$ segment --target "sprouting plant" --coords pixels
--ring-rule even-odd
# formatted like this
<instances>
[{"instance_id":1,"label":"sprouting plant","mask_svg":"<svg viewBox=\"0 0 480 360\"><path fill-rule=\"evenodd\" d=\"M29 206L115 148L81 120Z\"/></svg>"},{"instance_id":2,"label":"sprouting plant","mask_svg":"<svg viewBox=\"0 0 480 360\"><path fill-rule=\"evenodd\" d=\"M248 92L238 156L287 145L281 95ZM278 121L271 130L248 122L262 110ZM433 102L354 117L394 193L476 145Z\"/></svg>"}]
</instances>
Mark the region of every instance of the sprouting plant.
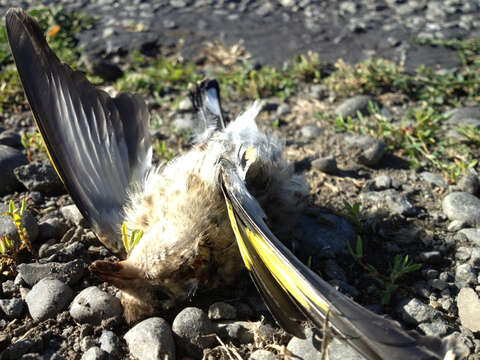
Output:
<instances>
[{"instance_id":1,"label":"sprouting plant","mask_svg":"<svg viewBox=\"0 0 480 360\"><path fill-rule=\"evenodd\" d=\"M419 270L422 266L421 264L413 263L410 259L408 255L403 256L399 254L395 256L393 265L390 267L390 271L387 276L380 273L374 266L363 261L364 254L362 237L358 236L357 237L356 247L354 251L349 242L347 244L350 253L356 262L367 271L369 275L379 282L383 288L381 301L384 306L390 303L392 296L397 290L399 286L398 280L409 273Z\"/></svg>"},{"instance_id":2,"label":"sprouting plant","mask_svg":"<svg viewBox=\"0 0 480 360\"><path fill-rule=\"evenodd\" d=\"M27 156L30 162L31 160L32 162L32 150L35 149L35 150L42 149L44 148L44 144L41 136L39 132L35 132L33 133L23 133L21 137L21 142L27 152Z\"/></svg>"},{"instance_id":3,"label":"sprouting plant","mask_svg":"<svg viewBox=\"0 0 480 360\"><path fill-rule=\"evenodd\" d=\"M360 203L355 203L352 205L345 200L344 201L344 208L346 212L346 216L354 223L357 228L357 229L361 229L362 225L360 219Z\"/></svg>"},{"instance_id":4,"label":"sprouting plant","mask_svg":"<svg viewBox=\"0 0 480 360\"><path fill-rule=\"evenodd\" d=\"M36 257L36 253L31 244L27 230L23 222L23 216L26 209L26 199L22 199L22 203L20 208L16 208L13 200L10 201L9 206L9 211L5 212L0 215L8 216L12 218L17 229L18 234L20 239L20 246L17 247L13 240L12 240L7 237L3 237L1 242L0 249L1 254L2 252L2 258L9 251L13 258L15 258L17 253L25 248L27 248L32 255Z\"/></svg>"},{"instance_id":5,"label":"sprouting plant","mask_svg":"<svg viewBox=\"0 0 480 360\"><path fill-rule=\"evenodd\" d=\"M157 142L154 146L154 150L160 157L161 158L167 161L173 158L174 156L173 152L169 151L167 147L167 142L164 140Z\"/></svg>"},{"instance_id":6,"label":"sprouting plant","mask_svg":"<svg viewBox=\"0 0 480 360\"><path fill-rule=\"evenodd\" d=\"M129 236L127 227L127 223L124 221L122 225L122 238L125 249L126 250L128 255L129 255L134 248L139 242L143 235L143 230L133 230Z\"/></svg>"}]
</instances>

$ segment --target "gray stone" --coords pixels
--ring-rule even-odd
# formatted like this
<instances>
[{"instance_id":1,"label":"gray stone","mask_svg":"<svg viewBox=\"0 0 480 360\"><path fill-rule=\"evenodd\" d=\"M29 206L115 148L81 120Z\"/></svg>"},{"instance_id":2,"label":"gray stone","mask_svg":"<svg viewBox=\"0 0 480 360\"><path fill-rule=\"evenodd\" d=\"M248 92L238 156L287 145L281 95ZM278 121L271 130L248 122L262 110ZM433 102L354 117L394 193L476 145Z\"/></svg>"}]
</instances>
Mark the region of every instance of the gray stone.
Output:
<instances>
[{"instance_id":1,"label":"gray stone","mask_svg":"<svg viewBox=\"0 0 480 360\"><path fill-rule=\"evenodd\" d=\"M73 205L67 205L62 207L60 210L65 219L69 220L71 222L76 225L84 226L84 227L88 225L88 222L83 216L79 210L76 205L72 204Z\"/></svg>"},{"instance_id":2,"label":"gray stone","mask_svg":"<svg viewBox=\"0 0 480 360\"><path fill-rule=\"evenodd\" d=\"M463 284L476 284L477 282L477 277L476 272L472 265L467 263L468 264L461 264L457 266L455 273L455 278L456 282Z\"/></svg>"},{"instance_id":3,"label":"gray stone","mask_svg":"<svg viewBox=\"0 0 480 360\"><path fill-rule=\"evenodd\" d=\"M346 143L350 148L355 149L361 151L357 156L357 161L361 164L369 166L374 166L378 164L383 157L387 150L386 145L381 141L370 136L366 135L348 135L344 137Z\"/></svg>"},{"instance_id":4,"label":"gray stone","mask_svg":"<svg viewBox=\"0 0 480 360\"><path fill-rule=\"evenodd\" d=\"M469 169L466 173L458 182L458 187L464 192L474 195L478 193L480 188L480 181L478 175L478 173L473 169Z\"/></svg>"},{"instance_id":5,"label":"gray stone","mask_svg":"<svg viewBox=\"0 0 480 360\"><path fill-rule=\"evenodd\" d=\"M101 290L94 286L91 286L81 291L73 300L70 310L70 314L74 320L80 323L100 324L102 320L122 315L123 311L120 301L117 297L111 295Z\"/></svg>"},{"instance_id":6,"label":"gray stone","mask_svg":"<svg viewBox=\"0 0 480 360\"><path fill-rule=\"evenodd\" d=\"M221 338L227 338L233 341L238 342L242 344L246 344L250 343L254 341L254 333L256 328L260 325L257 323L245 321L228 321L226 322L214 322L217 328L217 332Z\"/></svg>"},{"instance_id":7,"label":"gray stone","mask_svg":"<svg viewBox=\"0 0 480 360\"><path fill-rule=\"evenodd\" d=\"M442 208L444 213L452 220L461 220L466 222L472 225L476 225L480 226L480 199L468 193L462 192L454 192L449 194L443 199L442 204Z\"/></svg>"},{"instance_id":8,"label":"gray stone","mask_svg":"<svg viewBox=\"0 0 480 360\"><path fill-rule=\"evenodd\" d=\"M284 7L292 7L296 5L296 1L294 0L279 0L280 4Z\"/></svg>"},{"instance_id":9,"label":"gray stone","mask_svg":"<svg viewBox=\"0 0 480 360\"><path fill-rule=\"evenodd\" d=\"M100 348L107 353L113 356L118 356L120 353L121 349L121 345L120 340L117 335L113 332L108 330L103 330L99 339Z\"/></svg>"},{"instance_id":10,"label":"gray stone","mask_svg":"<svg viewBox=\"0 0 480 360\"><path fill-rule=\"evenodd\" d=\"M318 330L316 329L305 329L305 339L294 337L288 342L287 348L292 354L292 358L306 360L315 360L321 358L321 341L319 341ZM317 333L317 336L314 334Z\"/></svg>"},{"instance_id":11,"label":"gray stone","mask_svg":"<svg viewBox=\"0 0 480 360\"><path fill-rule=\"evenodd\" d=\"M443 280L439 279L430 279L428 283L430 286L431 287L440 291L446 289L448 286L447 282Z\"/></svg>"},{"instance_id":12,"label":"gray stone","mask_svg":"<svg viewBox=\"0 0 480 360\"><path fill-rule=\"evenodd\" d=\"M336 172L337 172L338 168L337 167L337 163L335 158L331 156L326 157L313 160L311 164L313 168L328 174L332 174Z\"/></svg>"},{"instance_id":13,"label":"gray stone","mask_svg":"<svg viewBox=\"0 0 480 360\"><path fill-rule=\"evenodd\" d=\"M334 254L343 254L348 255L348 249L347 242L354 244L356 240L356 232L352 224L343 217L340 217L333 214L326 213L322 213L318 215L320 221L310 216L302 216L299 221L298 228L301 232L299 239L300 245L297 249L299 256L307 258L313 254L318 254L323 253L326 248Z\"/></svg>"},{"instance_id":14,"label":"gray stone","mask_svg":"<svg viewBox=\"0 0 480 360\"><path fill-rule=\"evenodd\" d=\"M14 171L14 173L18 180L30 191L38 191L43 194L51 196L59 195L65 193L65 188L52 165L42 164L28 164L17 167Z\"/></svg>"},{"instance_id":15,"label":"gray stone","mask_svg":"<svg viewBox=\"0 0 480 360\"><path fill-rule=\"evenodd\" d=\"M0 196L2 196L23 188L22 184L18 181L14 173L14 169L22 165L28 164L28 160L24 154L20 151L12 147L4 145L0 145L0 172L3 176L0 176Z\"/></svg>"},{"instance_id":16,"label":"gray stone","mask_svg":"<svg viewBox=\"0 0 480 360\"><path fill-rule=\"evenodd\" d=\"M472 249L472 250L469 263L473 265L472 266L479 268L480 266L480 247L478 246L477 246Z\"/></svg>"},{"instance_id":17,"label":"gray stone","mask_svg":"<svg viewBox=\"0 0 480 360\"><path fill-rule=\"evenodd\" d=\"M390 176L386 175L379 175L373 179L374 181L375 186L375 190L384 190L388 189L392 187L392 179Z\"/></svg>"},{"instance_id":18,"label":"gray stone","mask_svg":"<svg viewBox=\"0 0 480 360\"><path fill-rule=\"evenodd\" d=\"M17 132L13 130L7 130L0 133L0 144L8 146L19 149L23 149L23 147L20 134Z\"/></svg>"},{"instance_id":19,"label":"gray stone","mask_svg":"<svg viewBox=\"0 0 480 360\"><path fill-rule=\"evenodd\" d=\"M375 103L375 100L371 96L365 95L359 95L348 99L338 106L335 110L335 114L341 116L346 119L348 117L356 117L358 112L364 115L368 113L368 108L369 102Z\"/></svg>"},{"instance_id":20,"label":"gray stone","mask_svg":"<svg viewBox=\"0 0 480 360\"><path fill-rule=\"evenodd\" d=\"M448 188L448 184L445 178L442 174L438 173L426 172L422 172L420 175L421 179L426 182L430 184L434 185L440 188L444 189Z\"/></svg>"},{"instance_id":21,"label":"gray stone","mask_svg":"<svg viewBox=\"0 0 480 360\"><path fill-rule=\"evenodd\" d=\"M474 332L480 331L480 300L477 294L473 289L469 288L462 288L459 293L457 297L457 304L461 325Z\"/></svg>"},{"instance_id":22,"label":"gray stone","mask_svg":"<svg viewBox=\"0 0 480 360\"><path fill-rule=\"evenodd\" d=\"M290 113L291 113L291 109L289 105L284 103L281 103L278 107L276 111L276 114L278 117L282 117Z\"/></svg>"},{"instance_id":23,"label":"gray stone","mask_svg":"<svg viewBox=\"0 0 480 360\"><path fill-rule=\"evenodd\" d=\"M418 328L422 330L425 334L425 335L430 336L442 337L446 335L448 331L448 325L443 321L439 319L437 321L419 324Z\"/></svg>"},{"instance_id":24,"label":"gray stone","mask_svg":"<svg viewBox=\"0 0 480 360\"><path fill-rule=\"evenodd\" d=\"M467 239L473 243L478 246L480 246L480 228L467 228L459 230L459 233L464 234Z\"/></svg>"},{"instance_id":25,"label":"gray stone","mask_svg":"<svg viewBox=\"0 0 480 360\"><path fill-rule=\"evenodd\" d=\"M435 320L440 317L440 313L436 310L430 306L425 304L417 298L411 298L413 299L408 299L401 302L397 310L401 315L405 322L411 325L417 325L421 323L427 322L431 322Z\"/></svg>"},{"instance_id":26,"label":"gray stone","mask_svg":"<svg viewBox=\"0 0 480 360\"><path fill-rule=\"evenodd\" d=\"M392 214L397 214L405 216L414 216L418 214L418 210L410 201L406 196L397 191L393 189L389 189L381 191L362 192L360 195L360 199L367 202L381 206L388 209Z\"/></svg>"},{"instance_id":27,"label":"gray stone","mask_svg":"<svg viewBox=\"0 0 480 360\"><path fill-rule=\"evenodd\" d=\"M208 312L208 317L213 320L218 320L223 319L228 320L235 319L237 316L237 312L235 307L227 303L223 302L217 302L211 305L210 306Z\"/></svg>"},{"instance_id":28,"label":"gray stone","mask_svg":"<svg viewBox=\"0 0 480 360\"><path fill-rule=\"evenodd\" d=\"M133 327L125 334L124 338L128 346L131 355L137 359L148 360L154 360L175 359L175 344L169 324L164 319L155 317L144 320Z\"/></svg>"},{"instance_id":29,"label":"gray stone","mask_svg":"<svg viewBox=\"0 0 480 360\"><path fill-rule=\"evenodd\" d=\"M20 239L17 228L13 220L10 216L4 215L0 215L0 237L7 236L16 243L19 244ZM26 230L30 243L33 243L37 240L39 231L37 222L35 218L29 210L25 210L25 211L22 217L22 222ZM9 212L9 206L6 204L0 204L0 214L2 213ZM19 208L21 204L17 204L16 207Z\"/></svg>"},{"instance_id":30,"label":"gray stone","mask_svg":"<svg viewBox=\"0 0 480 360\"><path fill-rule=\"evenodd\" d=\"M2 282L2 291L4 295L13 295L17 290L18 292L18 285L15 284L14 281L10 280L4 280L6 281Z\"/></svg>"},{"instance_id":31,"label":"gray stone","mask_svg":"<svg viewBox=\"0 0 480 360\"><path fill-rule=\"evenodd\" d=\"M39 263L21 264L18 267L18 271L26 285L32 286L44 278L52 278L57 279L70 285L77 283L83 275L85 270L84 263L80 260L74 260L67 263L62 263L52 262L43 264Z\"/></svg>"},{"instance_id":32,"label":"gray stone","mask_svg":"<svg viewBox=\"0 0 480 360\"><path fill-rule=\"evenodd\" d=\"M457 127L460 126L469 126L470 124L467 120L474 119L480 120L480 107L477 106L473 107L468 107L456 108L446 112L444 116L450 118L447 120L447 124Z\"/></svg>"},{"instance_id":33,"label":"gray stone","mask_svg":"<svg viewBox=\"0 0 480 360\"><path fill-rule=\"evenodd\" d=\"M275 354L267 350L260 349L251 353L249 360L277 360L278 358Z\"/></svg>"},{"instance_id":34,"label":"gray stone","mask_svg":"<svg viewBox=\"0 0 480 360\"><path fill-rule=\"evenodd\" d=\"M0 308L6 316L8 318L18 318L23 314L24 310L24 301L21 299L15 298L11 298L13 299L0 299Z\"/></svg>"},{"instance_id":35,"label":"gray stone","mask_svg":"<svg viewBox=\"0 0 480 360\"><path fill-rule=\"evenodd\" d=\"M322 100L320 99L324 99L328 94L328 87L324 84L315 84L311 86L311 90L310 90L312 98Z\"/></svg>"},{"instance_id":36,"label":"gray stone","mask_svg":"<svg viewBox=\"0 0 480 360\"><path fill-rule=\"evenodd\" d=\"M331 342L328 347L329 360L365 360L365 358L356 351L349 345L346 343L341 341L336 338L334 338Z\"/></svg>"},{"instance_id":37,"label":"gray stone","mask_svg":"<svg viewBox=\"0 0 480 360\"><path fill-rule=\"evenodd\" d=\"M468 224L466 221L462 220L452 220L447 226L447 230L451 232L455 232L460 230L468 226Z\"/></svg>"},{"instance_id":38,"label":"gray stone","mask_svg":"<svg viewBox=\"0 0 480 360\"><path fill-rule=\"evenodd\" d=\"M322 129L317 126L313 125L306 125L301 128L300 131L301 136L307 139L314 139L318 137L323 133L323 129Z\"/></svg>"},{"instance_id":39,"label":"gray stone","mask_svg":"<svg viewBox=\"0 0 480 360\"><path fill-rule=\"evenodd\" d=\"M56 239L60 239L67 231L69 227L65 221L57 217L51 217L46 219L40 220L38 224L39 230L39 234L38 236L40 240Z\"/></svg>"},{"instance_id":40,"label":"gray stone","mask_svg":"<svg viewBox=\"0 0 480 360\"><path fill-rule=\"evenodd\" d=\"M35 346L35 342L32 339L28 338L26 339L20 340L10 345L1 353L2 355L2 359L18 359L23 358L22 356L27 353Z\"/></svg>"},{"instance_id":41,"label":"gray stone","mask_svg":"<svg viewBox=\"0 0 480 360\"><path fill-rule=\"evenodd\" d=\"M433 251L426 251L419 253L419 257L420 261L421 261L428 264L436 264L443 260L440 252L436 250L431 250Z\"/></svg>"},{"instance_id":42,"label":"gray stone","mask_svg":"<svg viewBox=\"0 0 480 360\"><path fill-rule=\"evenodd\" d=\"M183 352L192 357L202 357L203 349L210 347L216 342L215 337L210 336L215 330L214 326L205 313L200 309L192 307L188 307L181 311L175 318L172 325L172 330L174 334L178 348Z\"/></svg>"},{"instance_id":43,"label":"gray stone","mask_svg":"<svg viewBox=\"0 0 480 360\"><path fill-rule=\"evenodd\" d=\"M30 314L35 321L42 321L46 319L55 317L60 312L64 310L68 305L73 296L73 291L69 286L58 280L54 279L43 279L33 286L29 293L26 296L26 301Z\"/></svg>"},{"instance_id":44,"label":"gray stone","mask_svg":"<svg viewBox=\"0 0 480 360\"><path fill-rule=\"evenodd\" d=\"M107 353L98 347L96 346L92 346L94 347L91 347L82 355L81 360L106 360L108 357Z\"/></svg>"}]
</instances>

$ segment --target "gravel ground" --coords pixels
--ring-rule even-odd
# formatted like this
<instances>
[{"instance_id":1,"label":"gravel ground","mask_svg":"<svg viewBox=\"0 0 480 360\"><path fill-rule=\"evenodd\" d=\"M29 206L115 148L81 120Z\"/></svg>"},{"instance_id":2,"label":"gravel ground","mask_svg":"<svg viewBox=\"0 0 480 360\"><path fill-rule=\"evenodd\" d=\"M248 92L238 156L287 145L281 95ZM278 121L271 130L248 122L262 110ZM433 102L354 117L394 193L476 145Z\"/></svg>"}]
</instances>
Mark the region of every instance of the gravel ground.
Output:
<instances>
[{"instance_id":1,"label":"gravel ground","mask_svg":"<svg viewBox=\"0 0 480 360\"><path fill-rule=\"evenodd\" d=\"M388 93L373 97L362 95L340 100L321 85L306 85L286 101L269 97L259 121L264 128L271 129L274 121L277 130L286 140L286 152L299 172L303 172L311 188L310 210L301 219L292 246L299 257L306 262L313 253L312 267L331 283L366 307L397 319L407 328L438 336L453 334L470 348L472 359L480 359L480 181L473 168L454 184L448 183L441 173L411 170L404 159L388 150L380 140L364 135L351 135L335 132L331 122L317 117L316 113L354 115L365 110L368 101L373 101L394 119L400 119L410 104L402 95ZM28 207L22 218L40 260L35 263L28 254L22 254L15 277L10 273L0 274L0 359L142 359L187 358L226 359L237 354L246 359L279 359L290 353L304 359L318 359L321 352L313 331L309 330L306 340L292 338L275 325L246 274L235 287L197 294L191 302L130 327L124 321L116 289L92 276L86 267L96 259L114 259L92 233L58 180L44 152L35 150L30 161L21 143L21 134L35 131L30 112L21 112L3 119L0 133L0 212L8 211L8 201L28 197ZM414 38L468 38L479 34L480 21L477 1L312 1L304 0L258 1L159 1L154 3L104 0L87 2L65 2L70 9L83 10L92 15L102 15L95 28L77 35L87 54L121 54L134 48L146 49L186 40L181 52L194 59L204 41L220 40L232 45L242 38L255 61L278 65L307 50L318 51L325 60L332 61L341 57L353 63L373 54L404 62L411 68L424 64L450 69L458 65L457 53L445 48L418 47L407 40ZM366 245L366 260L386 276L395 256L408 254L422 269L402 279L389 305L380 305L381 285L364 271L348 252L347 241L354 241L360 233ZM188 149L178 132L193 127L193 112L187 100L176 110L150 105L152 112L166 123L159 131L176 153ZM447 110L450 117L449 128L465 122L480 127L480 107L466 106ZM362 359L346 345L334 341L330 347L330 359ZM361 227L345 214L344 202L361 204ZM0 235L18 236L10 218L0 215ZM231 117L248 104L240 101L224 105ZM25 6L27 2L0 1L0 12L11 6ZM281 41L282 46L270 46Z\"/></svg>"}]
</instances>

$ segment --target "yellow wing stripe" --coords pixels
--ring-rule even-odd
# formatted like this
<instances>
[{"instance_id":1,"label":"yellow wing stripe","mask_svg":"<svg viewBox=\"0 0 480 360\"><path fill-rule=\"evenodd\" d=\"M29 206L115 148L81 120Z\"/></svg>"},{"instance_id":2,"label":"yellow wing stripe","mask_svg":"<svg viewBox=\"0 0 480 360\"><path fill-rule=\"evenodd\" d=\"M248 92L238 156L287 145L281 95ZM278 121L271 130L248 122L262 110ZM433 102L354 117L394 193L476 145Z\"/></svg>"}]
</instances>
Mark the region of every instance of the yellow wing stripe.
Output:
<instances>
[{"instance_id":1,"label":"yellow wing stripe","mask_svg":"<svg viewBox=\"0 0 480 360\"><path fill-rule=\"evenodd\" d=\"M44 137L42 131L39 131L45 150L46 148L47 154L58 176L62 182L64 185L65 183L63 179L58 170L57 166L53 160L49 149L47 145ZM39 124L34 114L33 116L37 129L41 130L40 129L40 126L37 124Z\"/></svg>"},{"instance_id":2,"label":"yellow wing stripe","mask_svg":"<svg viewBox=\"0 0 480 360\"><path fill-rule=\"evenodd\" d=\"M232 228L236 238L240 251L243 260L248 270L251 271L252 267L252 261L248 252L242 236L238 227L235 215L230 201L226 199L227 208Z\"/></svg>"}]
</instances>

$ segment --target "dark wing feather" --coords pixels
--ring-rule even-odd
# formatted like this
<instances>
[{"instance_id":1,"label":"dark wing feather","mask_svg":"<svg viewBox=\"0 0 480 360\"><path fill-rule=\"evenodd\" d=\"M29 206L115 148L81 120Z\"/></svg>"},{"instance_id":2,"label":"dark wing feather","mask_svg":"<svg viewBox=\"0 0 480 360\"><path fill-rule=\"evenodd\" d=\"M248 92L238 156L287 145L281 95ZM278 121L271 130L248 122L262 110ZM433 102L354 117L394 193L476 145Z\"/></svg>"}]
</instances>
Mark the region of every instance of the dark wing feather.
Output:
<instances>
[{"instance_id":1,"label":"dark wing feather","mask_svg":"<svg viewBox=\"0 0 480 360\"><path fill-rule=\"evenodd\" d=\"M6 16L6 23L8 38L21 80L29 103L53 164L78 208L89 221L100 238L109 249L120 254L124 253L122 242L118 233L123 220L122 209L125 203L127 190L131 184L141 182L151 165L151 140L149 130L149 117L145 104L139 97L128 94L121 94L114 98L90 84L84 75L72 69L60 61L49 47L37 22L20 9L10 9Z\"/></svg>"},{"instance_id":2,"label":"dark wing feather","mask_svg":"<svg viewBox=\"0 0 480 360\"><path fill-rule=\"evenodd\" d=\"M219 85L217 81L213 79L214 80L205 80L196 85L194 90L190 91L190 98L194 109L203 123L203 131L209 128L220 129L226 128L222 110Z\"/></svg>"},{"instance_id":3,"label":"dark wing feather","mask_svg":"<svg viewBox=\"0 0 480 360\"><path fill-rule=\"evenodd\" d=\"M380 316L362 307L336 290L301 262L277 239L264 222L264 213L257 201L251 196L232 163L222 160L221 181L233 230L245 263L264 298L274 297L266 300L267 304L273 302L281 305L273 310L275 318L282 318L282 305L287 303L287 313L295 315L292 305L297 306L298 312L313 322L317 327L322 328L325 317L328 313L329 325L346 341L369 360L389 359L393 360L416 359L442 359L447 351L439 338L415 336L401 329L397 323ZM258 280L257 272L265 273L264 267L272 276L263 276ZM276 286L268 282L277 282ZM295 320L288 316L288 321ZM304 317L300 315L300 320Z\"/></svg>"}]
</instances>

